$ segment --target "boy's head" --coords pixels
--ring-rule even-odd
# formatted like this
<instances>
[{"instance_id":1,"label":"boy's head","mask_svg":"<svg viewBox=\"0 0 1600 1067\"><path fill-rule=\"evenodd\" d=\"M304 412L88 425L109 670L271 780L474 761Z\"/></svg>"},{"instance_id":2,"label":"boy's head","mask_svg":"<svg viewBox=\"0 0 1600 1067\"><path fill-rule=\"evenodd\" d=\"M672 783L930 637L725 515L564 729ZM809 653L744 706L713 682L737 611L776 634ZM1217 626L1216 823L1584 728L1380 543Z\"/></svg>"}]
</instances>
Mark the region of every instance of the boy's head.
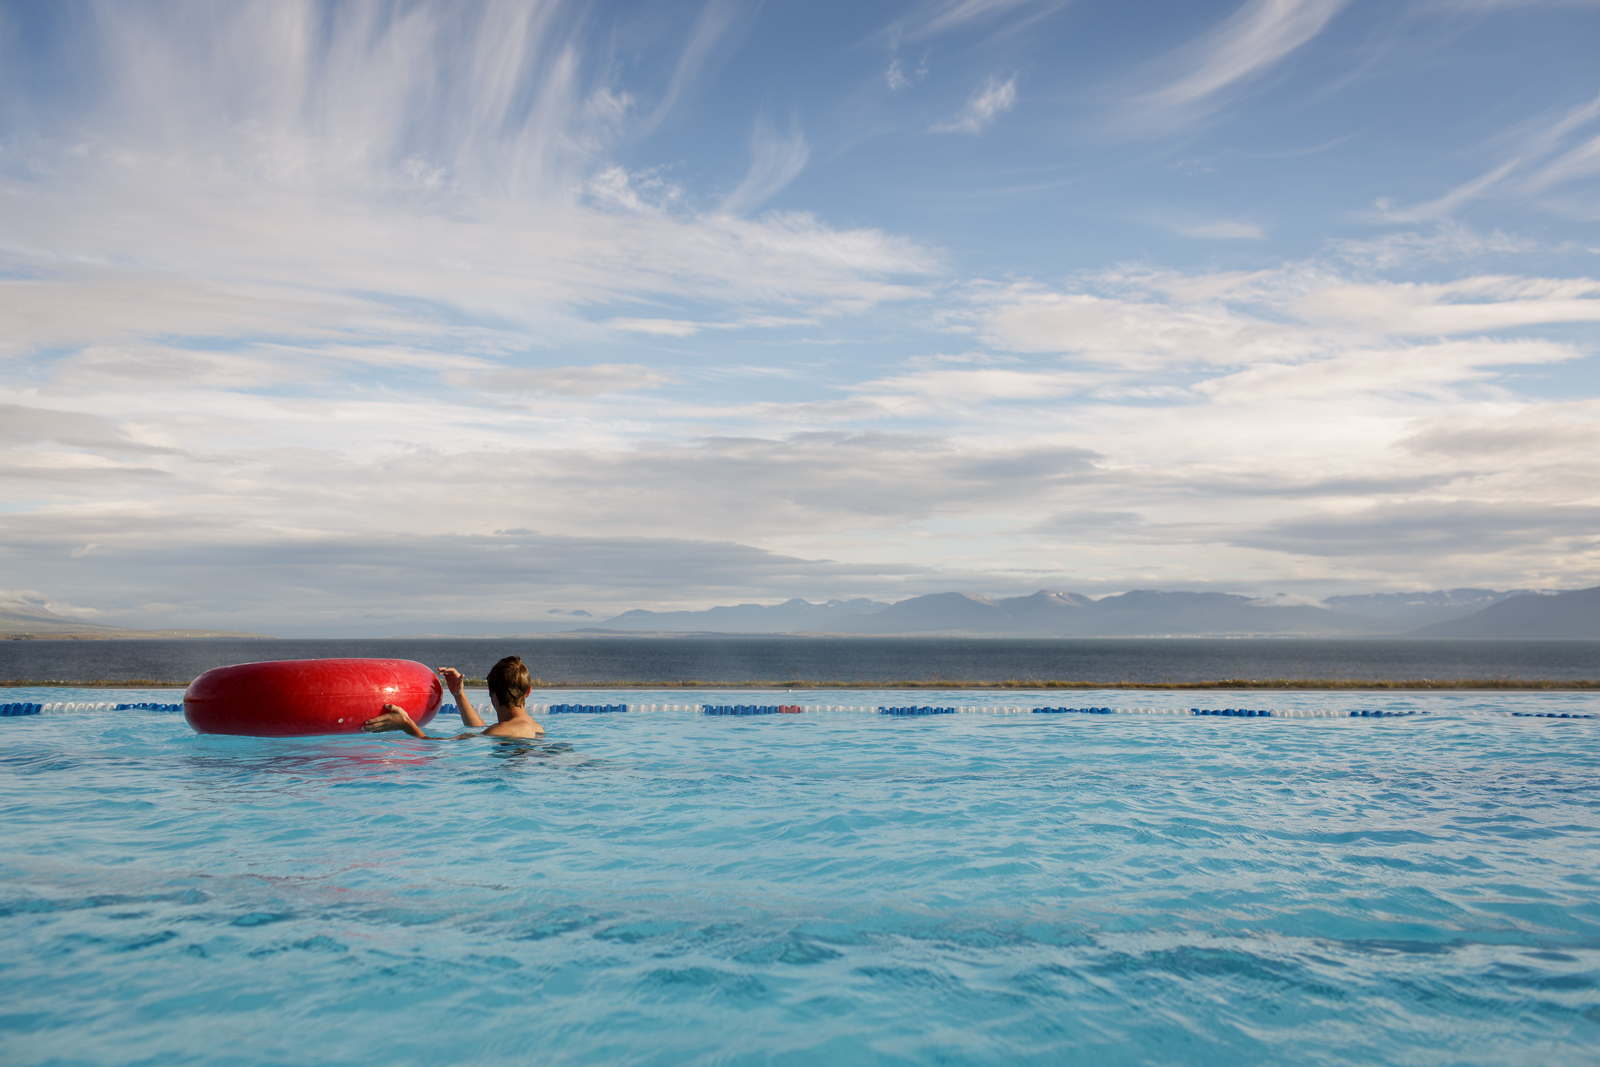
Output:
<instances>
[{"instance_id":1,"label":"boy's head","mask_svg":"<svg viewBox=\"0 0 1600 1067\"><path fill-rule=\"evenodd\" d=\"M521 707L531 689L530 676L527 668L519 656L511 655L501 659L489 670L486 681L489 691L495 702L507 707Z\"/></svg>"}]
</instances>

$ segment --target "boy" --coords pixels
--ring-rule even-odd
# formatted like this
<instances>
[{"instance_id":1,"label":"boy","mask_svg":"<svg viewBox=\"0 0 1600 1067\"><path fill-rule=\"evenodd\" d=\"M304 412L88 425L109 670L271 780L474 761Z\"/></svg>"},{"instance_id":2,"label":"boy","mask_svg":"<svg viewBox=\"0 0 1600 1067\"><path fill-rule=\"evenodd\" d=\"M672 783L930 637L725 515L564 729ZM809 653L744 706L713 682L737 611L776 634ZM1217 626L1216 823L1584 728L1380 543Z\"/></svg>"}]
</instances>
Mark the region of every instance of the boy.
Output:
<instances>
[{"instance_id":1,"label":"boy","mask_svg":"<svg viewBox=\"0 0 1600 1067\"><path fill-rule=\"evenodd\" d=\"M483 737L542 739L544 728L527 714L525 704L531 685L529 672L519 656L502 657L490 670L486 679L492 705L499 721L481 732ZM417 738L430 739L411 718L405 709L397 705L385 704L382 714L363 723L362 730L368 732L401 730ZM463 725L482 728L485 724L464 695L462 673L447 667L438 669L455 700ZM457 735L457 739L475 735L467 733Z\"/></svg>"}]
</instances>

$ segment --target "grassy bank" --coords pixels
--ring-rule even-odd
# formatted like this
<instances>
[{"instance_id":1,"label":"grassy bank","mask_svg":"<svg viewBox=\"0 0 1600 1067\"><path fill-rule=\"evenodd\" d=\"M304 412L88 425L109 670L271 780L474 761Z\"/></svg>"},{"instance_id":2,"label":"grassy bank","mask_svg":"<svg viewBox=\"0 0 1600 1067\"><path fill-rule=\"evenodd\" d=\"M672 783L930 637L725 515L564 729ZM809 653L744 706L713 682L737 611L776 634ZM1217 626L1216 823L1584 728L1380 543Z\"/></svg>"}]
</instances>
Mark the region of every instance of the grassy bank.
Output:
<instances>
[{"instance_id":1,"label":"grassy bank","mask_svg":"<svg viewBox=\"0 0 1600 1067\"><path fill-rule=\"evenodd\" d=\"M1033 679L1013 679L994 681L936 678L923 680L821 681L802 679L724 682L699 680L642 682L622 681L549 682L535 679L535 690L551 691L604 689L763 690L858 690L863 689L1048 690L1282 690L1286 691L1391 690L1583 691L1600 690L1600 680L1565 680L1494 678L1482 679L1223 679L1193 682L1117 682ZM110 689L185 688L189 682L156 679L110 680L17 679L0 681L0 687L64 687ZM484 688L484 679L466 679L469 687Z\"/></svg>"}]
</instances>

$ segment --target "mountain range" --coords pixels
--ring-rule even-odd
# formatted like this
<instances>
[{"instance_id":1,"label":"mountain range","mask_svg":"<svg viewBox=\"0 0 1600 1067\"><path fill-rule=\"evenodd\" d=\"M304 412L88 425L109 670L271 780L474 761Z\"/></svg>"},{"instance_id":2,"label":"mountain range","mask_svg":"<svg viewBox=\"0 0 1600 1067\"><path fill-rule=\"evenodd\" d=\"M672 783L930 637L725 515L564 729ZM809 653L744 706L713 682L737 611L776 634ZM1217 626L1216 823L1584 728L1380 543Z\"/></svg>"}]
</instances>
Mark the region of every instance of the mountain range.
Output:
<instances>
[{"instance_id":1,"label":"mountain range","mask_svg":"<svg viewBox=\"0 0 1600 1067\"><path fill-rule=\"evenodd\" d=\"M1600 587L1560 593L1528 590L1497 591L1472 588L1413 593L1336 596L1320 601L1284 596L1256 598L1232 594L1140 590L1096 599L1077 593L1043 590L1028 596L997 598L958 592L936 593L891 603L862 598L814 603L797 598L775 605L743 604L692 611L660 612L633 609L585 629L547 620L524 626L506 625L498 636L545 634L679 634L946 635L1012 637L1385 637L1431 639L1555 639L1600 640ZM101 639L265 636L246 632L196 629L139 630L109 626L58 616L35 602L0 601L0 637Z\"/></svg>"},{"instance_id":2,"label":"mountain range","mask_svg":"<svg viewBox=\"0 0 1600 1067\"><path fill-rule=\"evenodd\" d=\"M1272 636L1301 637L1531 638L1600 640L1600 588L1561 593L1459 589L1408 594L1377 594L1333 597L1319 602L1286 596L1255 598L1232 594L1141 590L1095 599L1076 593L1042 590L1026 597L998 598L955 592L932 594L892 603L861 599L814 604L798 598L773 606L750 604L680 612L629 611L579 633L822 633L848 635L948 634L953 635L1084 637Z\"/></svg>"},{"instance_id":3,"label":"mountain range","mask_svg":"<svg viewBox=\"0 0 1600 1067\"><path fill-rule=\"evenodd\" d=\"M1415 636L1433 638L1479 639L1511 637L1523 639L1600 639L1600 587L1551 595L1519 597L1503 600L1467 617L1422 628Z\"/></svg>"}]
</instances>

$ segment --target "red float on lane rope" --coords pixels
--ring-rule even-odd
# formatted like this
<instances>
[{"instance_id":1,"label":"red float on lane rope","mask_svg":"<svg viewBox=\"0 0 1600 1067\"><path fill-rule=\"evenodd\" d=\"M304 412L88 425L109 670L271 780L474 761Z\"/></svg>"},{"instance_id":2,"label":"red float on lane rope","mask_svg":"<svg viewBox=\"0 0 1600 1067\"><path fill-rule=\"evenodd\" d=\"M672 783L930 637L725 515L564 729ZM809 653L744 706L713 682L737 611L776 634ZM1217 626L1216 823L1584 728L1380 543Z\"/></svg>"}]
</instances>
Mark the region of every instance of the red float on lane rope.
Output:
<instances>
[{"instance_id":1,"label":"red float on lane rope","mask_svg":"<svg viewBox=\"0 0 1600 1067\"><path fill-rule=\"evenodd\" d=\"M254 736L295 736L360 732L362 723L382 713L383 704L403 706L418 725L426 725L435 717L442 701L442 685L431 668L411 660L345 658L257 662L218 668L205 672L190 685L184 696L184 717L197 732Z\"/></svg>"}]
</instances>

